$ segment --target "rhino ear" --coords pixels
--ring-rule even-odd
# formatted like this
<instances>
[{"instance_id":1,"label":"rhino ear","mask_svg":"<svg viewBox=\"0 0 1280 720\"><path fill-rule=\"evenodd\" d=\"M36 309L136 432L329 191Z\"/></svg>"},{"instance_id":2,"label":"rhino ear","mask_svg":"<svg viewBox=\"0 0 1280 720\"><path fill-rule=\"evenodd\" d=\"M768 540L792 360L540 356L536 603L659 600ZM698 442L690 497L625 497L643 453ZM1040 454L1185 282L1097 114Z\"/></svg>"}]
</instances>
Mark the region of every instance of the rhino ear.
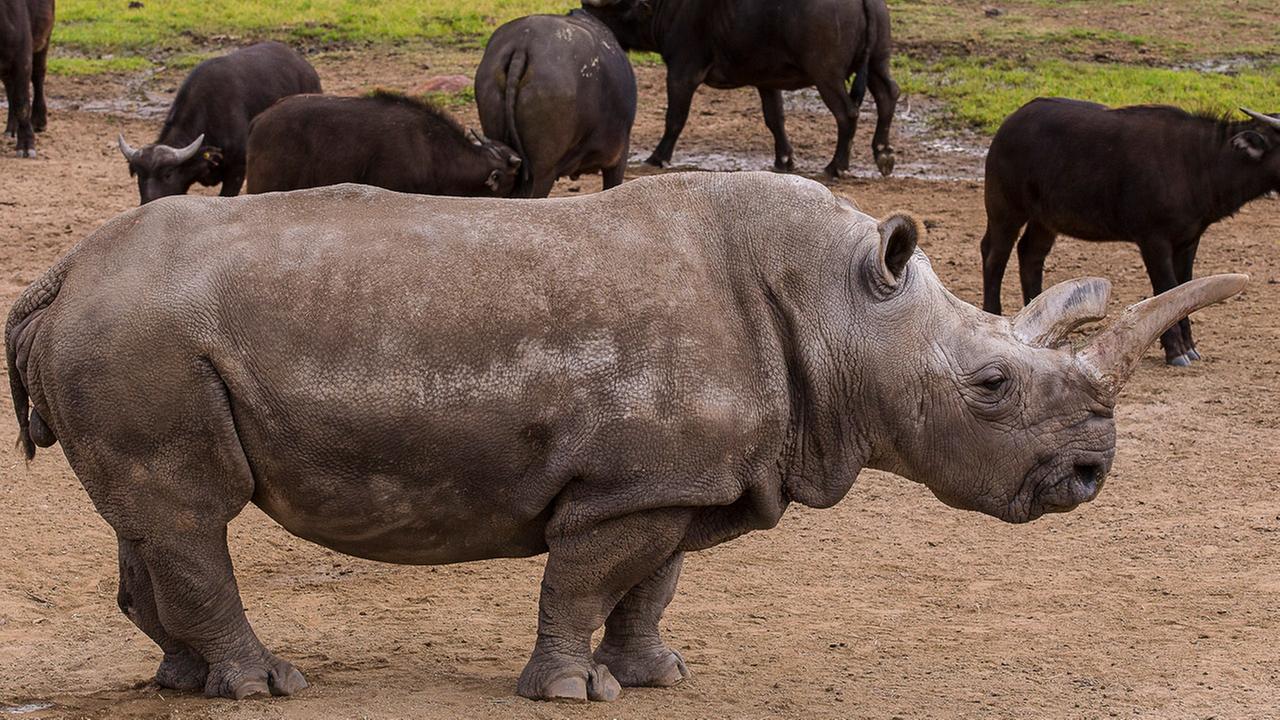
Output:
<instances>
[{"instance_id":1,"label":"rhino ear","mask_svg":"<svg viewBox=\"0 0 1280 720\"><path fill-rule=\"evenodd\" d=\"M880 222L878 229L880 240L878 252L878 266L884 282L893 287L898 285L917 246L918 240L922 233L919 222L909 214L898 212Z\"/></svg>"}]
</instances>

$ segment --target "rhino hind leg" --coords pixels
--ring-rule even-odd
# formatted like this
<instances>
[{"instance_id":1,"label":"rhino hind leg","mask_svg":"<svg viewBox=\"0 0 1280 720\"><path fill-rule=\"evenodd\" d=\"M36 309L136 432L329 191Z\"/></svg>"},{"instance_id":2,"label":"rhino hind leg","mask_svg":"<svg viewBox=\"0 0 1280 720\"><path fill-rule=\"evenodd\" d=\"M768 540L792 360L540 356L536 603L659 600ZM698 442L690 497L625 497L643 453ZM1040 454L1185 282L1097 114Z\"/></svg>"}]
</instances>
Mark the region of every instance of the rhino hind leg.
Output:
<instances>
[{"instance_id":1,"label":"rhino hind leg","mask_svg":"<svg viewBox=\"0 0 1280 720\"><path fill-rule=\"evenodd\" d=\"M593 657L597 663L607 666L623 687L666 687L674 685L689 677L690 673L681 655L666 645L660 637L658 625L663 613L674 596L682 564L683 554L678 552L652 575L629 591L615 607L606 620L604 636Z\"/></svg>"},{"instance_id":2,"label":"rhino hind leg","mask_svg":"<svg viewBox=\"0 0 1280 720\"><path fill-rule=\"evenodd\" d=\"M163 650L164 657L156 673L156 681L160 686L176 690L197 691L205 687L208 674L208 666L203 657L188 645L171 636L160 621L150 575L133 542L122 537L119 541L119 569L120 575L117 601L122 612Z\"/></svg>"},{"instance_id":3,"label":"rhino hind leg","mask_svg":"<svg viewBox=\"0 0 1280 720\"><path fill-rule=\"evenodd\" d=\"M592 634L606 622L606 618L623 597L669 562L689 526L692 515L688 509L663 509L623 516L548 538L549 555L542 583L537 640L530 659L519 678L517 693L530 699L581 702L589 700L612 701L620 695L620 684L607 666L592 657L590 645Z\"/></svg>"},{"instance_id":4,"label":"rhino hind leg","mask_svg":"<svg viewBox=\"0 0 1280 720\"><path fill-rule=\"evenodd\" d=\"M215 527L206 525L147 540L138 544L139 555L143 557L152 582L157 613L167 633L189 647L207 662L208 668L203 687L206 696L239 699L252 696L289 695L307 687L305 679L291 664L276 657L261 644L249 624L241 602L226 542L226 524Z\"/></svg>"}]
</instances>

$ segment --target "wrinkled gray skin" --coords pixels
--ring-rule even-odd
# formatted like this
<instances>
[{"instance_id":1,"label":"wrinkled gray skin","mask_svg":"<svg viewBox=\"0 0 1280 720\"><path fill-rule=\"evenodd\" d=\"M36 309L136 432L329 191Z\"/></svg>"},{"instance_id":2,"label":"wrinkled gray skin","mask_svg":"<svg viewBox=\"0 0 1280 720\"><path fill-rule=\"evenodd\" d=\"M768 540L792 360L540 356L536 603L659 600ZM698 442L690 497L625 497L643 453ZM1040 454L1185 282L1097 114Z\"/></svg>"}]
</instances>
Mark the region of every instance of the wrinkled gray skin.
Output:
<instances>
[{"instance_id":1,"label":"wrinkled gray skin","mask_svg":"<svg viewBox=\"0 0 1280 720\"><path fill-rule=\"evenodd\" d=\"M227 550L226 525L250 501L298 536L346 553L389 562L431 564L547 553L536 645L517 687L528 698L610 700L625 686L675 684L688 674L683 661L659 636L658 622L673 594L684 554L775 524L791 501L824 508L842 499L863 467L886 469L927 485L941 500L1017 523L1071 508L1095 496L1114 455L1114 396L1147 344L1185 313L1239 291L1242 276L1204 278L1136 306L1077 353L1058 344L1064 334L1106 307L1106 281L1081 280L1051 288L1013 320L985 314L947 293L916 246L917 224L900 214L878 223L807 179L751 173L665 175L582 198L527 201L409 196L354 185L232 199L168 198L117 217L82 243L19 298L5 328L11 380L24 448L60 441L72 468L120 540L121 607L165 652L156 677L162 685L236 698L258 693L290 694L306 686L300 672L262 647L245 618ZM604 637L593 653L590 638L603 624Z\"/></svg>"}]
</instances>

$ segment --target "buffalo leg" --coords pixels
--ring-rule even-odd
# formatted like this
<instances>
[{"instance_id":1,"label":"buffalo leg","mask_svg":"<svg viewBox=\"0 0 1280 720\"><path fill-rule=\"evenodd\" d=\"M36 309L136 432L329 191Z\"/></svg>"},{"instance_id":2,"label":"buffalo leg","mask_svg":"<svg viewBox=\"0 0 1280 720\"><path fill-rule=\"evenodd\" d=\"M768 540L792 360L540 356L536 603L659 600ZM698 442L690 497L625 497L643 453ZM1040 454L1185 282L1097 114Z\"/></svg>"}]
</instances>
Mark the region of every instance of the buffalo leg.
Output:
<instances>
[{"instance_id":1,"label":"buffalo leg","mask_svg":"<svg viewBox=\"0 0 1280 720\"><path fill-rule=\"evenodd\" d=\"M15 81L11 79L10 75L6 74L2 79L6 98L7 108L7 115L6 124L4 132L7 137L15 137L17 126L17 104L14 92L16 85Z\"/></svg>"},{"instance_id":2,"label":"buffalo leg","mask_svg":"<svg viewBox=\"0 0 1280 720\"><path fill-rule=\"evenodd\" d=\"M22 157L36 157L34 132L31 124L30 55L21 58L17 68L11 68L6 83L13 132L17 135L17 156Z\"/></svg>"},{"instance_id":3,"label":"buffalo leg","mask_svg":"<svg viewBox=\"0 0 1280 720\"><path fill-rule=\"evenodd\" d=\"M645 162L651 165L662 168L669 164L677 141L687 121L694 95L703 78L703 73L682 73L675 68L668 68L667 87L667 104L664 134L657 147Z\"/></svg>"},{"instance_id":4,"label":"buffalo leg","mask_svg":"<svg viewBox=\"0 0 1280 720\"><path fill-rule=\"evenodd\" d=\"M533 177L529 184L527 197L532 198L545 198L549 196L554 186L557 179L554 169L540 173Z\"/></svg>"},{"instance_id":5,"label":"buffalo leg","mask_svg":"<svg viewBox=\"0 0 1280 720\"><path fill-rule=\"evenodd\" d=\"M793 150L785 131L785 116L781 91L776 89L757 88L761 98L764 120L774 139L775 151L774 170L781 172L788 172L794 170Z\"/></svg>"},{"instance_id":6,"label":"buffalo leg","mask_svg":"<svg viewBox=\"0 0 1280 720\"><path fill-rule=\"evenodd\" d=\"M1162 241L1139 242L1141 253L1155 294L1166 292L1178 284L1171 249L1168 244ZM1188 366L1191 361L1186 355L1187 351L1182 342L1182 331L1179 324L1175 324L1161 336L1161 344L1165 352L1166 364L1177 366Z\"/></svg>"},{"instance_id":7,"label":"buffalo leg","mask_svg":"<svg viewBox=\"0 0 1280 720\"><path fill-rule=\"evenodd\" d=\"M628 592L669 562L688 527L692 515L687 509L663 509L624 516L548 537L549 556L542 583L537 640L530 659L518 681L518 694L531 699L586 700L614 700L621 688L606 666L592 659L590 644L592 634L602 625L618 603Z\"/></svg>"},{"instance_id":8,"label":"buffalo leg","mask_svg":"<svg viewBox=\"0 0 1280 720\"><path fill-rule=\"evenodd\" d=\"M817 85L818 92L836 120L838 132L834 157L825 169L825 173L832 178L839 178L849 169L850 144L856 131L857 111L850 96L846 91L843 78L837 82L824 82Z\"/></svg>"},{"instance_id":9,"label":"buffalo leg","mask_svg":"<svg viewBox=\"0 0 1280 720\"><path fill-rule=\"evenodd\" d=\"M118 540L120 577L117 601L122 612L163 650L164 657L156 673L156 682L163 687L180 690L202 690L205 686L209 668L204 659L188 645L172 637L160 622L150 575L133 542L122 537Z\"/></svg>"},{"instance_id":10,"label":"buffalo leg","mask_svg":"<svg viewBox=\"0 0 1280 720\"><path fill-rule=\"evenodd\" d=\"M872 58L869 64L868 87L875 101L877 110L877 122L872 142L872 147L876 165L883 177L892 174L895 163L895 153L890 141L890 132L897 101L900 95L900 88L890 75L890 67L889 56Z\"/></svg>"},{"instance_id":11,"label":"buffalo leg","mask_svg":"<svg viewBox=\"0 0 1280 720\"><path fill-rule=\"evenodd\" d=\"M623 159L613 166L603 169L602 174L602 186L604 191L621 185L624 179L626 167L626 154L624 151Z\"/></svg>"},{"instance_id":12,"label":"buffalo leg","mask_svg":"<svg viewBox=\"0 0 1280 720\"><path fill-rule=\"evenodd\" d=\"M1192 280L1194 261L1198 248L1199 236L1191 242L1179 248L1174 255L1174 260L1177 284L1182 284ZM1197 361L1201 359L1192 337L1191 321L1189 317L1182 319L1178 326L1181 332L1181 337L1186 357L1189 361Z\"/></svg>"},{"instance_id":13,"label":"buffalo leg","mask_svg":"<svg viewBox=\"0 0 1280 720\"><path fill-rule=\"evenodd\" d=\"M45 82L48 48L33 55L32 75L33 96L32 115L32 124L34 132L44 132L47 127L47 108L45 94Z\"/></svg>"},{"instance_id":14,"label":"buffalo leg","mask_svg":"<svg viewBox=\"0 0 1280 720\"><path fill-rule=\"evenodd\" d=\"M1004 275L1023 220L1014 221L1003 219L995 219L988 210L988 224L980 245L983 265L984 311L998 315L1002 313L1001 292Z\"/></svg>"},{"instance_id":15,"label":"buffalo leg","mask_svg":"<svg viewBox=\"0 0 1280 720\"><path fill-rule=\"evenodd\" d=\"M606 666L623 687L641 686L662 687L674 685L690 675L681 655L664 644L659 633L659 622L666 608L674 596L684 555L677 553L647 579L630 590L614 608L606 620L604 637L593 656L595 662Z\"/></svg>"},{"instance_id":16,"label":"buffalo leg","mask_svg":"<svg viewBox=\"0 0 1280 720\"><path fill-rule=\"evenodd\" d=\"M1032 219L1027 225L1017 246L1019 269L1024 305L1029 303L1042 292L1045 260L1054 243L1056 233Z\"/></svg>"},{"instance_id":17,"label":"buffalo leg","mask_svg":"<svg viewBox=\"0 0 1280 720\"><path fill-rule=\"evenodd\" d=\"M223 197L234 197L240 194L245 178L245 168L233 168L227 170L223 177L219 193Z\"/></svg>"},{"instance_id":18,"label":"buffalo leg","mask_svg":"<svg viewBox=\"0 0 1280 720\"><path fill-rule=\"evenodd\" d=\"M205 695L239 699L252 695L288 695L306 687L306 681L291 664L276 657L260 643L245 616L226 543L226 525L216 522L203 522L197 516L184 518L190 525L179 531L158 533L136 544L136 549L144 561L153 585L157 615L167 633L189 646L209 663L204 688Z\"/></svg>"}]
</instances>

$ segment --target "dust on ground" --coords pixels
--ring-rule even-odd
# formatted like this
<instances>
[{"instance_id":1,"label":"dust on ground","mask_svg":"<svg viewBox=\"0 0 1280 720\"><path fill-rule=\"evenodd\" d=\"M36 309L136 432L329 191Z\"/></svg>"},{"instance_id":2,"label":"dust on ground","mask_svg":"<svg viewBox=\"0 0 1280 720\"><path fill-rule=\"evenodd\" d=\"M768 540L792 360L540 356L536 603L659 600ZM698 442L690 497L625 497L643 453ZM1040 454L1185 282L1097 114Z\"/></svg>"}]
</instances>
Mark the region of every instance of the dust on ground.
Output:
<instances>
[{"instance_id":1,"label":"dust on ground","mask_svg":"<svg viewBox=\"0 0 1280 720\"><path fill-rule=\"evenodd\" d=\"M249 616L267 647L298 665L313 685L294 699L233 703L160 690L149 682L160 653L116 608L115 542L55 446L26 466L16 451L0 457L0 699L0 713L22 718L610 717L731 717L1016 718L1039 717L1266 718L1280 713L1280 464L1280 202L1262 199L1206 233L1196 272L1248 272L1254 278L1244 295L1196 315L1196 333L1206 361L1187 369L1166 369L1157 350L1150 351L1118 408L1118 459L1099 499L1075 512L1016 527L945 507L920 486L881 472L865 472L845 501L832 510L791 509L778 527L690 557L663 629L695 675L672 690L627 690L617 703L574 706L534 703L515 697L513 686L534 640L541 558L418 568L380 564L342 556L291 536L251 506L231 525L231 547ZM137 192L114 145L117 131L136 144L154 138L161 118L138 108L163 107L181 75L161 73L133 87L126 81L54 81L54 111L36 161L0 160L0 297L6 305L62 253L112 215L136 205ZM873 120L864 115L855 143L855 177L832 185L875 216L905 207L932 228L923 244L943 282L966 301L979 302L982 220L979 148L929 130L927 105L905 98L895 137L903 176L873 179L869 143ZM753 90L700 92L674 160L679 166L768 168L773 154ZM479 54L443 50L438 56L326 54L316 61L329 91L351 94L375 85L409 89L429 75L472 71ZM1048 263L1047 283L1097 273L1115 282L1113 312L1150 294L1141 261L1133 246L1060 240ZM792 97L788 123L802 174L816 175L830 158L835 123L801 93ZM642 157L656 144L662 128L662 69L641 67L641 111L632 145ZM560 182L556 193L596 191L599 179ZM1004 292L1017 297L1012 271Z\"/></svg>"}]
</instances>

